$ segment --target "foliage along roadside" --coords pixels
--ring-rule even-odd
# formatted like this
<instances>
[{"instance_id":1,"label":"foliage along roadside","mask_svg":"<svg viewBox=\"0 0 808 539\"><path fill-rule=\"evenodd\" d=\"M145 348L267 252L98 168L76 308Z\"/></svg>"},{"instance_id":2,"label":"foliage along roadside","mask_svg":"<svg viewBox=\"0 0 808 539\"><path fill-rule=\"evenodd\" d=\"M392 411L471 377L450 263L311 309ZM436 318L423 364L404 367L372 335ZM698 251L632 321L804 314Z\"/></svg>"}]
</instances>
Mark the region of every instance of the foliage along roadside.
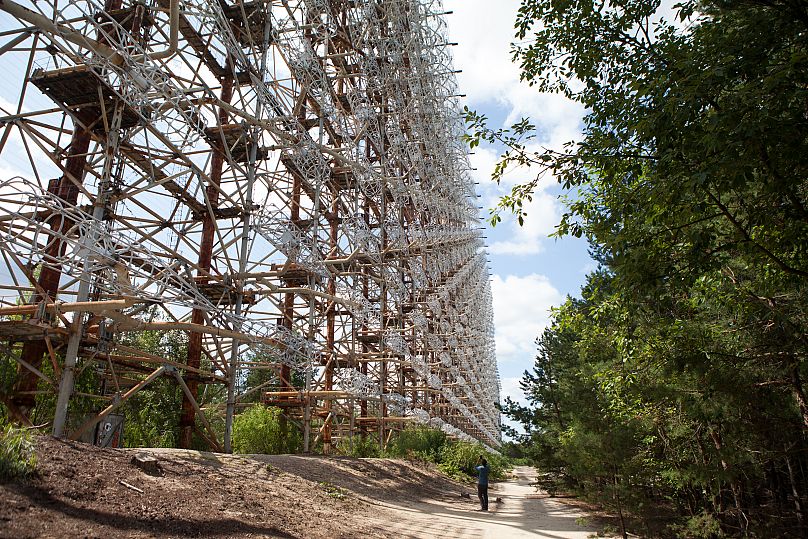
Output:
<instances>
[{"instance_id":1,"label":"foliage along roadside","mask_svg":"<svg viewBox=\"0 0 808 539\"><path fill-rule=\"evenodd\" d=\"M440 470L455 479L466 480L478 477L475 468L478 457L483 456L487 459L490 468L489 477L493 480L504 479L510 467L508 457L487 452L482 445L448 438L441 430L421 425L414 425L406 428L394 437L386 449L381 448L378 438L374 436L355 436L353 440L343 439L337 446L338 453L358 458L404 458L435 463ZM233 429L233 452L244 454L278 454L299 452L302 446L302 440L297 429L284 429L280 409L256 405L236 416Z\"/></svg>"},{"instance_id":2,"label":"foliage along roadside","mask_svg":"<svg viewBox=\"0 0 808 539\"><path fill-rule=\"evenodd\" d=\"M523 223L528 202L543 175L553 175L570 194L557 234L587 237L600 268L590 275L579 299L569 299L554 312L553 324L540 338L535 367L522 378L530 406L507 402L504 410L527 427L525 442L536 461L568 487L650 524L662 508L676 517L668 525L672 534L691 537L805 535L808 531L808 406L803 381L808 374L808 157L808 8L803 1L683 1L674 8L679 23L660 21L658 1L566 2L523 0L516 23L518 41L513 53L525 80L544 91L559 92L587 107L582 140L559 149L537 148L534 128L526 119L505 130L489 129L485 117L468 110L469 144L493 143L505 148L494 179L516 165L530 166L540 174L518 185L494 208L491 220L496 223L502 212L512 212Z\"/></svg>"},{"instance_id":3,"label":"foliage along roadside","mask_svg":"<svg viewBox=\"0 0 808 539\"><path fill-rule=\"evenodd\" d=\"M337 449L344 454L357 457L394 458L406 458L412 460L420 460L434 463L444 473L455 479L466 481L477 477L476 467L478 457L483 456L487 459L490 468L489 477L493 480L500 480L505 478L511 466L508 458L501 455L488 452L482 445L448 438L441 430L421 425L411 425L403 430L391 441L386 450L381 450L378 441L372 437L354 437L352 450L349 440L343 440Z\"/></svg>"}]
</instances>

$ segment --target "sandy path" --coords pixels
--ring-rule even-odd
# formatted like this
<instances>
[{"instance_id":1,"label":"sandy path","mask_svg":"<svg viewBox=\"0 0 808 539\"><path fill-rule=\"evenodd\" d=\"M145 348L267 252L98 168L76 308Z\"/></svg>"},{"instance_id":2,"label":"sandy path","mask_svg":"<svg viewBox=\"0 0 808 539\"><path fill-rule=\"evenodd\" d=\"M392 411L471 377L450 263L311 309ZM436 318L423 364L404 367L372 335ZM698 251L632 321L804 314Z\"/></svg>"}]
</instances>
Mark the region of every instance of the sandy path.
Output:
<instances>
[{"instance_id":1,"label":"sandy path","mask_svg":"<svg viewBox=\"0 0 808 539\"><path fill-rule=\"evenodd\" d=\"M575 520L586 515L579 510L554 500L536 498L536 488L529 484L535 481L535 470L529 467L516 467L514 471L515 479L495 484L490 492L490 513L477 512L476 490L470 500L460 498L456 501L447 501L401 505L384 504L385 509L380 511L376 525L403 539L449 538L522 538L526 537L556 539L586 539L598 530L592 527L581 527ZM502 497L502 503L494 503L495 497Z\"/></svg>"}]
</instances>

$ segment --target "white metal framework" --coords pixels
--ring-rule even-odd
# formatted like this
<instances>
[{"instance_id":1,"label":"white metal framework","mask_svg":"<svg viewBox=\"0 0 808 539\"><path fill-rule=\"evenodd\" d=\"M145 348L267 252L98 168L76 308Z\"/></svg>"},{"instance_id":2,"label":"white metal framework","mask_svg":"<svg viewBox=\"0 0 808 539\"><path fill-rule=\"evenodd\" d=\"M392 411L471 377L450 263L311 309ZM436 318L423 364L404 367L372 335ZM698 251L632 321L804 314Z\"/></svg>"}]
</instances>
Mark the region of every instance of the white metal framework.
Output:
<instances>
[{"instance_id":1,"label":"white metal framework","mask_svg":"<svg viewBox=\"0 0 808 539\"><path fill-rule=\"evenodd\" d=\"M104 373L103 411L82 425L66 425L76 437L158 376L172 376L183 389L182 440L187 445L194 430L216 447L228 448L231 422L243 400L247 372L264 368L277 373L261 390L266 403L283 407L288 418L303 429L306 449L319 441L327 453L335 442L358 433L376 433L383 444L409 421L427 422L452 434L499 446L499 397L488 268L466 151L460 141L462 125L441 2L428 0L259 0L247 2L173 0L39 1L25 5L6 0L0 6L1 109L0 238L3 298L0 332L21 368L8 404L23 417L41 388L59 389L54 431L63 434L75 371L91 364ZM119 342L123 333L145 331L188 331L188 358L157 358ZM200 396L199 384L222 384L227 428L222 446L208 420L214 405ZM52 376L39 368L51 362Z\"/></svg>"}]
</instances>

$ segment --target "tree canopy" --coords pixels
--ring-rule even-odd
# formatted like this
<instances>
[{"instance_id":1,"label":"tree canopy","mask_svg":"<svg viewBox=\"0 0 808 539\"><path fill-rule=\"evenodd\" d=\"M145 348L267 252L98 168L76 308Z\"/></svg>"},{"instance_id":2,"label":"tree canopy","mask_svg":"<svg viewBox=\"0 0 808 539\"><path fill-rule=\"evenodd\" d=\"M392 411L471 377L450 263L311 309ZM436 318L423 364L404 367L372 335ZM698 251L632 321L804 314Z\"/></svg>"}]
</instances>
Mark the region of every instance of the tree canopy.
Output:
<instances>
[{"instance_id":1,"label":"tree canopy","mask_svg":"<svg viewBox=\"0 0 808 539\"><path fill-rule=\"evenodd\" d=\"M554 324L538 339L539 357L522 382L532 406L506 404L506 411L527 425L534 457L576 487L634 511L664 501L686 520L676 522L682 535L805 534L808 407L803 384L808 350L808 211L808 5L797 0L687 1L675 6L676 20L665 20L658 0L593 1L524 0L518 12L513 58L521 66L522 78L543 91L559 92L587 106L582 139L560 149L531 149L536 133L527 119L501 131L488 128L486 117L467 110L468 143L495 142L507 148L494 172L495 180L513 166L530 165L540 174L515 187L491 213L494 224L503 210L525 219L524 205L543 175L551 175L572 192L556 234L588 237L600 269L590 276L580 299L570 299L554 313Z\"/></svg>"}]
</instances>

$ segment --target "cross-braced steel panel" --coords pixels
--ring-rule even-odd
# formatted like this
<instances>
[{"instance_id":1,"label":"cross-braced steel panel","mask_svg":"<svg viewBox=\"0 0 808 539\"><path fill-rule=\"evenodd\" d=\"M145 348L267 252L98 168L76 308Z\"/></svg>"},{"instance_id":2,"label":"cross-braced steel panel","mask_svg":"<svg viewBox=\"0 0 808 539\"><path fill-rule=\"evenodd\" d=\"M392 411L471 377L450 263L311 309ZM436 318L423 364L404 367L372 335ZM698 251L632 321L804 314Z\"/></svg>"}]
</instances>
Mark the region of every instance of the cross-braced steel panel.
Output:
<instances>
[{"instance_id":1,"label":"cross-braced steel panel","mask_svg":"<svg viewBox=\"0 0 808 539\"><path fill-rule=\"evenodd\" d=\"M0 242L4 352L18 360L19 370L8 405L23 420L43 386L58 394L53 431L78 437L157 377L169 376L182 388L181 445L188 446L194 431L216 448L229 449L232 419L250 395L283 409L288 420L302 429L306 450L321 442L324 451L358 433L378 435L382 444L410 421L428 423L458 437L499 445L499 386L495 360L489 274L467 156L461 141L462 124L441 2L426 0L285 0L241 2L187 0L39 2L24 5L4 0L0 38L1 110ZM78 425L66 424L75 373L91 366L100 373L99 412ZM161 357L126 344L125 336L144 331L181 331L189 334L186 357ZM273 372L264 386L245 387L249 372ZM205 401L199 386L220 385L224 398ZM210 420L217 413L225 417L225 440L219 440Z\"/></svg>"}]
</instances>

